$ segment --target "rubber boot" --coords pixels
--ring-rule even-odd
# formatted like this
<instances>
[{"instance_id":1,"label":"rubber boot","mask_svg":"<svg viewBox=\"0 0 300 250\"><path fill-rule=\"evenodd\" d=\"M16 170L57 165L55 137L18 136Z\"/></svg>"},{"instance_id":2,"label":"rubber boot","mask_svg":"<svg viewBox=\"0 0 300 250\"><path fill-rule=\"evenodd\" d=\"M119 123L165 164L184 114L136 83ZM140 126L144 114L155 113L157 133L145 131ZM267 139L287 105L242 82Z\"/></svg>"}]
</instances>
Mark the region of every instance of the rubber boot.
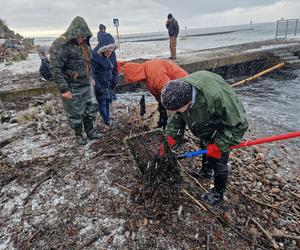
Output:
<instances>
[{"instance_id":1,"label":"rubber boot","mask_svg":"<svg viewBox=\"0 0 300 250\"><path fill-rule=\"evenodd\" d=\"M210 192L206 194L202 194L200 195L200 199L207 203L207 204L214 205L219 203L223 201L223 195L226 187L227 179L227 175L222 175L220 176L215 176L214 179L214 188L210 190Z\"/></svg>"},{"instance_id":2,"label":"rubber boot","mask_svg":"<svg viewBox=\"0 0 300 250\"><path fill-rule=\"evenodd\" d=\"M77 127L79 128L75 128L75 132L76 140L77 144L78 144L82 146L87 144L87 139L83 137L82 132L82 127Z\"/></svg>"},{"instance_id":3,"label":"rubber boot","mask_svg":"<svg viewBox=\"0 0 300 250\"><path fill-rule=\"evenodd\" d=\"M96 132L95 128L94 130L93 122L92 121L88 121L84 123L85 131L87 135L88 138L92 140L95 139L100 139L103 135Z\"/></svg>"},{"instance_id":4,"label":"rubber boot","mask_svg":"<svg viewBox=\"0 0 300 250\"><path fill-rule=\"evenodd\" d=\"M209 158L204 155L202 157L202 168L198 171L191 171L190 174L191 175L196 178L200 178L209 179L212 177L212 170L210 166Z\"/></svg>"}]
</instances>

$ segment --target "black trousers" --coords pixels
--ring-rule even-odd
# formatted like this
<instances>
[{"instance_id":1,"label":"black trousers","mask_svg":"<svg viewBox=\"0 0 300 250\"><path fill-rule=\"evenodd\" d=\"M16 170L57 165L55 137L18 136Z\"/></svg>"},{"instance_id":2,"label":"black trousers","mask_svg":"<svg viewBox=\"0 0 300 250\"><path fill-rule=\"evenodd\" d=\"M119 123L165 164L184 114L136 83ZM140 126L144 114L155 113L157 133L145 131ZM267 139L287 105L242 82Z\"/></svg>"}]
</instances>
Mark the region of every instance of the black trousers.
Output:
<instances>
[{"instance_id":1,"label":"black trousers","mask_svg":"<svg viewBox=\"0 0 300 250\"><path fill-rule=\"evenodd\" d=\"M225 190L227 182L228 176L228 167L227 165L229 157L229 152L227 153L223 153L221 158L219 159L212 158L205 155L202 156L202 168L203 170L208 172L213 170L214 172L214 184L215 190L219 193L223 193Z\"/></svg>"}]
</instances>

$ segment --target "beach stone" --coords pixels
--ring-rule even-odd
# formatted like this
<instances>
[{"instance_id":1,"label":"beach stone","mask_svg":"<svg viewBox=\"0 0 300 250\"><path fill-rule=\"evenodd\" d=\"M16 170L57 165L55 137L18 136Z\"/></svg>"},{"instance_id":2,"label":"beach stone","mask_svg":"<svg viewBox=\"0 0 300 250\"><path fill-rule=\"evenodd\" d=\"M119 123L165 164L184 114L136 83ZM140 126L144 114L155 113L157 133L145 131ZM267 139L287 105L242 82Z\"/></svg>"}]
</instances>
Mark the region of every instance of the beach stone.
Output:
<instances>
[{"instance_id":1,"label":"beach stone","mask_svg":"<svg viewBox=\"0 0 300 250\"><path fill-rule=\"evenodd\" d=\"M267 178L265 179L272 180L274 179L272 174L268 174L264 176Z\"/></svg>"},{"instance_id":2,"label":"beach stone","mask_svg":"<svg viewBox=\"0 0 300 250\"><path fill-rule=\"evenodd\" d=\"M273 169L269 168L267 168L264 170L265 174L272 174L273 176L274 172Z\"/></svg>"},{"instance_id":3,"label":"beach stone","mask_svg":"<svg viewBox=\"0 0 300 250\"><path fill-rule=\"evenodd\" d=\"M127 238L127 240L130 236L130 231L126 231L124 234L125 238Z\"/></svg>"},{"instance_id":4,"label":"beach stone","mask_svg":"<svg viewBox=\"0 0 300 250\"><path fill-rule=\"evenodd\" d=\"M280 189L275 187L271 189L270 192L274 194L278 194L280 191Z\"/></svg>"},{"instance_id":5,"label":"beach stone","mask_svg":"<svg viewBox=\"0 0 300 250\"><path fill-rule=\"evenodd\" d=\"M279 220L279 224L281 227L288 226L286 225L290 224L289 220L284 220L286 219L279 218L278 222Z\"/></svg>"}]
</instances>

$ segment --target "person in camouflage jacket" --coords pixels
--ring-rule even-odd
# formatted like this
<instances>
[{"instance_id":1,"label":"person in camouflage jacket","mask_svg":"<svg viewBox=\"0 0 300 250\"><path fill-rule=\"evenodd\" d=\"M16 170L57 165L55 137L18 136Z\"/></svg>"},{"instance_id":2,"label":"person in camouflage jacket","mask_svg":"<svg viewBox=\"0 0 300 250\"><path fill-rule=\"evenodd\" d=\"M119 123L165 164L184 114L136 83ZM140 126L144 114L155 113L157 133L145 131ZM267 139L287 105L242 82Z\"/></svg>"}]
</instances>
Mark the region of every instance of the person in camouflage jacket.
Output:
<instances>
[{"instance_id":1,"label":"person in camouflage jacket","mask_svg":"<svg viewBox=\"0 0 300 250\"><path fill-rule=\"evenodd\" d=\"M78 16L71 23L66 32L54 41L50 49L50 66L54 81L57 85L61 93L63 106L71 128L75 131L77 144L84 145L87 143L87 139L82 135L82 131L83 125L88 139L97 139L101 136L95 132L94 123L97 113L97 102L93 102L93 97L91 94L91 84L93 81L91 77L91 49L89 41L92 34L87 24L83 18Z\"/></svg>"},{"instance_id":2,"label":"person in camouflage jacket","mask_svg":"<svg viewBox=\"0 0 300 250\"><path fill-rule=\"evenodd\" d=\"M204 194L199 197L209 204L214 204L220 202L223 198L223 194L225 190L228 176L228 171L227 164L231 145L239 144L244 134L248 128L248 124L245 113L245 109L232 89L224 80L221 76L207 71L199 71L191 74L187 77L171 81L167 84L162 92L161 100L166 109L172 111L177 111L168 121L165 132L167 136L167 140L170 146L174 146L178 142L182 140L186 125L196 137L200 138L202 147L206 147L208 151L207 155L204 155L202 159L202 167L200 171L192 173L198 177L211 178L213 168L214 172L214 187L209 194Z\"/></svg>"}]
</instances>

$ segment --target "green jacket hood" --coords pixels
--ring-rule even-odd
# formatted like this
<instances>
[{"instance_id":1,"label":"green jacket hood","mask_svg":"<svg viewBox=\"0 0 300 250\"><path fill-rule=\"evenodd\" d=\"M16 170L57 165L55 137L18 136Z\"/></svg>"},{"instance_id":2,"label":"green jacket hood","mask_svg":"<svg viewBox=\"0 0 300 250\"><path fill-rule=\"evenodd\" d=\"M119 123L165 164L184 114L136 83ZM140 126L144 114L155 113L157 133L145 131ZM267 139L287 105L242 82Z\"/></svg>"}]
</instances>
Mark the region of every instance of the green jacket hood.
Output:
<instances>
[{"instance_id":1,"label":"green jacket hood","mask_svg":"<svg viewBox=\"0 0 300 250\"><path fill-rule=\"evenodd\" d=\"M92 35L92 33L89 28L87 24L83 18L79 16L75 17L69 26L67 30L62 36L65 41L66 42L67 42L71 40L80 36L85 37L86 37L88 41L89 39Z\"/></svg>"}]
</instances>

